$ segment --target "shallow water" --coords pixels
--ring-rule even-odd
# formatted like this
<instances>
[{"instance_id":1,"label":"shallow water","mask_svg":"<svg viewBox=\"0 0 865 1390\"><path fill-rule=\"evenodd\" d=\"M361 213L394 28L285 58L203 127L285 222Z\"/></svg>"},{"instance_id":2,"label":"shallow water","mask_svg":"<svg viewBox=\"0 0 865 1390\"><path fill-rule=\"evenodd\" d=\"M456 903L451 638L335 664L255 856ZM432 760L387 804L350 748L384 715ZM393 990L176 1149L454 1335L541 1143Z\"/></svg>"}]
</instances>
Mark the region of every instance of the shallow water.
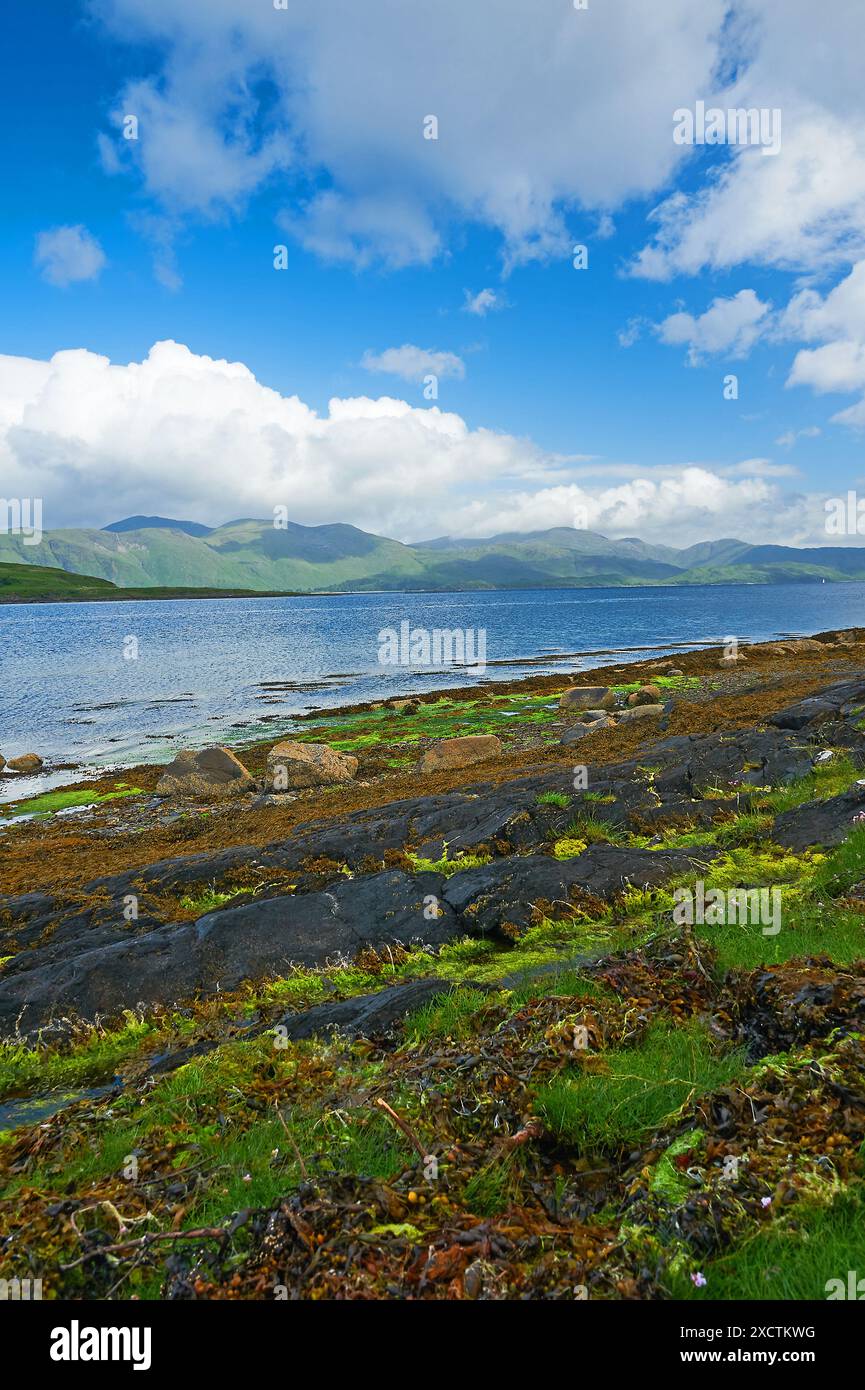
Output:
<instances>
[{"instance_id":1,"label":"shallow water","mask_svg":"<svg viewBox=\"0 0 865 1390\"><path fill-rule=\"evenodd\" d=\"M176 747L216 742L236 743L283 733L298 712L554 670L566 673L601 663L604 657L590 654L625 649L622 660L645 657L645 647L674 650L731 636L753 640L865 624L865 584L584 589L440 594L385 594L0 606L0 749L7 758L31 750L48 759L100 767L163 760ZM413 628L485 631L487 669L381 664L379 631L405 622ZM69 771L39 777L0 778L0 801L32 795L70 779Z\"/></svg>"},{"instance_id":2,"label":"shallow water","mask_svg":"<svg viewBox=\"0 0 865 1390\"><path fill-rule=\"evenodd\" d=\"M113 1083L108 1085L72 1091L54 1091L42 1096L34 1096L16 1099L0 1103L0 1131L10 1130L20 1126L35 1124L47 1119L81 1099L96 1098L106 1094L115 1088Z\"/></svg>"}]
</instances>

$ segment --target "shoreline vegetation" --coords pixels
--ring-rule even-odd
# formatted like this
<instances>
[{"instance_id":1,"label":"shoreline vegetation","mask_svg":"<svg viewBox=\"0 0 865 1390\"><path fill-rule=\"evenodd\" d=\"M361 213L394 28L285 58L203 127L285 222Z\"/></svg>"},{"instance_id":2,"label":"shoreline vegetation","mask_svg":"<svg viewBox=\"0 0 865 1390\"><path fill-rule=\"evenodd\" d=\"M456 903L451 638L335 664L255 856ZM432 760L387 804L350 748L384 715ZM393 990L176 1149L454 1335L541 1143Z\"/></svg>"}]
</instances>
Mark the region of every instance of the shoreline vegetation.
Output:
<instances>
[{"instance_id":1,"label":"shoreline vegetation","mask_svg":"<svg viewBox=\"0 0 865 1390\"><path fill-rule=\"evenodd\" d=\"M731 568L713 576L673 579L642 578L618 581L608 576L593 581L587 578L576 581L557 579L546 584L480 585L440 585L372 588L286 589L263 589L167 586L122 587L110 581L51 567L0 562L0 604L168 600L297 597L316 598L395 593L411 594L544 591L548 589L591 590L599 588L681 588L766 585L777 583L797 583L808 585L827 583L855 583L865 581L865 565L861 574L823 573L785 572L775 577Z\"/></svg>"},{"instance_id":2,"label":"shoreline vegetation","mask_svg":"<svg viewBox=\"0 0 865 1390\"><path fill-rule=\"evenodd\" d=\"M716 648L383 702L305 716L282 755L270 742L244 747L238 795L156 793L165 768L141 766L87 785L103 799L66 817L54 813L0 829L0 1228L5 1276L42 1275L45 1298L217 1298L825 1299L828 1282L865 1263L865 628L742 647L732 660ZM778 892L771 927L747 912L722 921L683 916L676 905ZM280 758L346 779L274 792Z\"/></svg>"},{"instance_id":3,"label":"shoreline vegetation","mask_svg":"<svg viewBox=\"0 0 865 1390\"><path fill-rule=\"evenodd\" d=\"M123 601L162 599L203 599L287 597L314 596L303 591L268 591L237 589L166 587L122 588L106 580L47 567L0 563L0 604L33 603Z\"/></svg>"}]
</instances>

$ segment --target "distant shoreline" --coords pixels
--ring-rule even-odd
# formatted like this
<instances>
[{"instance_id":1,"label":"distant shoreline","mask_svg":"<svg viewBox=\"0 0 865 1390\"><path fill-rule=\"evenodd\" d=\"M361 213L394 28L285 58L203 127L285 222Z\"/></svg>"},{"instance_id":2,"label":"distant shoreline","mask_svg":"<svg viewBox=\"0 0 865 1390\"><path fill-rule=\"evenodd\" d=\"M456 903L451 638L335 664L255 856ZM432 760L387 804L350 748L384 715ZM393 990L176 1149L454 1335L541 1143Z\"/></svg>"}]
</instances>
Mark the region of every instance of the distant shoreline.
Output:
<instances>
[{"instance_id":1,"label":"distant shoreline","mask_svg":"<svg viewBox=\"0 0 865 1390\"><path fill-rule=\"evenodd\" d=\"M58 593L31 595L4 594L0 589L0 605L76 604L145 601L177 601L207 599L336 598L350 596L412 595L509 593L589 592L612 590L625 592L642 589L677 589L688 590L750 587L768 589L793 585L797 587L816 587L824 584L847 585L865 582L859 576L827 579L788 578L772 581L737 580L727 579L697 583L679 583L667 580L659 581L644 580L623 584L552 584L540 586L519 586L472 588L406 588L315 590L260 590L154 587L138 589L122 588L107 591Z\"/></svg>"}]
</instances>

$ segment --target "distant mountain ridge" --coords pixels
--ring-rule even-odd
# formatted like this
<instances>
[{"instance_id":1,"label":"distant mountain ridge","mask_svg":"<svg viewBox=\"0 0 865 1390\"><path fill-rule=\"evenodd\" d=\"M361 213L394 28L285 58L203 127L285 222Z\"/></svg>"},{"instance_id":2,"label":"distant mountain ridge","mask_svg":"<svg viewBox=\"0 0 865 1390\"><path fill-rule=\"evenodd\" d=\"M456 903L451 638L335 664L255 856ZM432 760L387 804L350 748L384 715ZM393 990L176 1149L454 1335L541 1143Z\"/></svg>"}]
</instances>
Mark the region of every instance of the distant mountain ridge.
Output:
<instances>
[{"instance_id":1,"label":"distant mountain ridge","mask_svg":"<svg viewBox=\"0 0 865 1390\"><path fill-rule=\"evenodd\" d=\"M701 542L681 549L647 543L634 536L614 541L598 533L566 527L472 539L443 537L410 545L339 523L308 527L294 522L278 529L268 520L242 519L211 528L195 522L135 516L99 529L72 528L46 532L38 545L25 544L23 537L0 533L0 562L48 567L105 580L123 587L189 587L267 591L424 590L589 587L667 584L814 582L825 580L865 580L865 547L795 547L753 545L730 538Z\"/></svg>"},{"instance_id":2,"label":"distant mountain ridge","mask_svg":"<svg viewBox=\"0 0 865 1390\"><path fill-rule=\"evenodd\" d=\"M153 529L169 529L178 530L194 536L209 535L213 528L197 522L170 519L157 516L145 516L139 515L126 518L122 520L105 526L102 530L118 533L132 530Z\"/></svg>"}]
</instances>

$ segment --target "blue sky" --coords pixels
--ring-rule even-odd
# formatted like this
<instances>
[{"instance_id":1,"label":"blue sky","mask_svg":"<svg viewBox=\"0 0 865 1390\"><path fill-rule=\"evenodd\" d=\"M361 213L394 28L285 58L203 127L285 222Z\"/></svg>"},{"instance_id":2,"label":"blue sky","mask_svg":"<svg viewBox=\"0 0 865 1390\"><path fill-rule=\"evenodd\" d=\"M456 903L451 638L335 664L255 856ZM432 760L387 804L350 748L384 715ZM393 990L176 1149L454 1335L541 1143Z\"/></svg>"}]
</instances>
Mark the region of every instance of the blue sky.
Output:
<instances>
[{"instance_id":1,"label":"blue sky","mask_svg":"<svg viewBox=\"0 0 865 1390\"><path fill-rule=\"evenodd\" d=\"M821 539L823 501L863 477L865 297L856 270L865 251L865 106L853 56L865 30L861 9L838 0L820 53L805 0L705 4L698 20L684 0L653 7L627 0L575 12L567 0L441 0L438 10L367 0L362 23L348 0L278 12L270 0L151 0L145 8L128 0L10 0L4 19L7 61L0 90L4 144L0 457L7 496L39 482L49 525L102 524L132 509L192 515L212 522L286 503L300 522L346 521L404 538L569 524L581 506L592 529L681 543L726 534L799 543ZM780 154L723 145L681 149L672 142L673 111L701 101L781 109L784 119ZM409 370L408 345L443 363L434 404ZM488 289L498 302L488 313L469 313L466 299ZM131 373L164 340L187 348ZM221 362L243 364L249 375L225 392ZM423 140L422 121L438 112L439 140ZM139 139L123 141L122 119L135 112ZM573 244L588 246L588 269L573 268ZM738 376L738 400L723 398L727 374ZM366 402L329 417L329 400ZM287 269L273 269L276 244L287 246ZM384 354L404 372L364 366Z\"/></svg>"}]
</instances>

